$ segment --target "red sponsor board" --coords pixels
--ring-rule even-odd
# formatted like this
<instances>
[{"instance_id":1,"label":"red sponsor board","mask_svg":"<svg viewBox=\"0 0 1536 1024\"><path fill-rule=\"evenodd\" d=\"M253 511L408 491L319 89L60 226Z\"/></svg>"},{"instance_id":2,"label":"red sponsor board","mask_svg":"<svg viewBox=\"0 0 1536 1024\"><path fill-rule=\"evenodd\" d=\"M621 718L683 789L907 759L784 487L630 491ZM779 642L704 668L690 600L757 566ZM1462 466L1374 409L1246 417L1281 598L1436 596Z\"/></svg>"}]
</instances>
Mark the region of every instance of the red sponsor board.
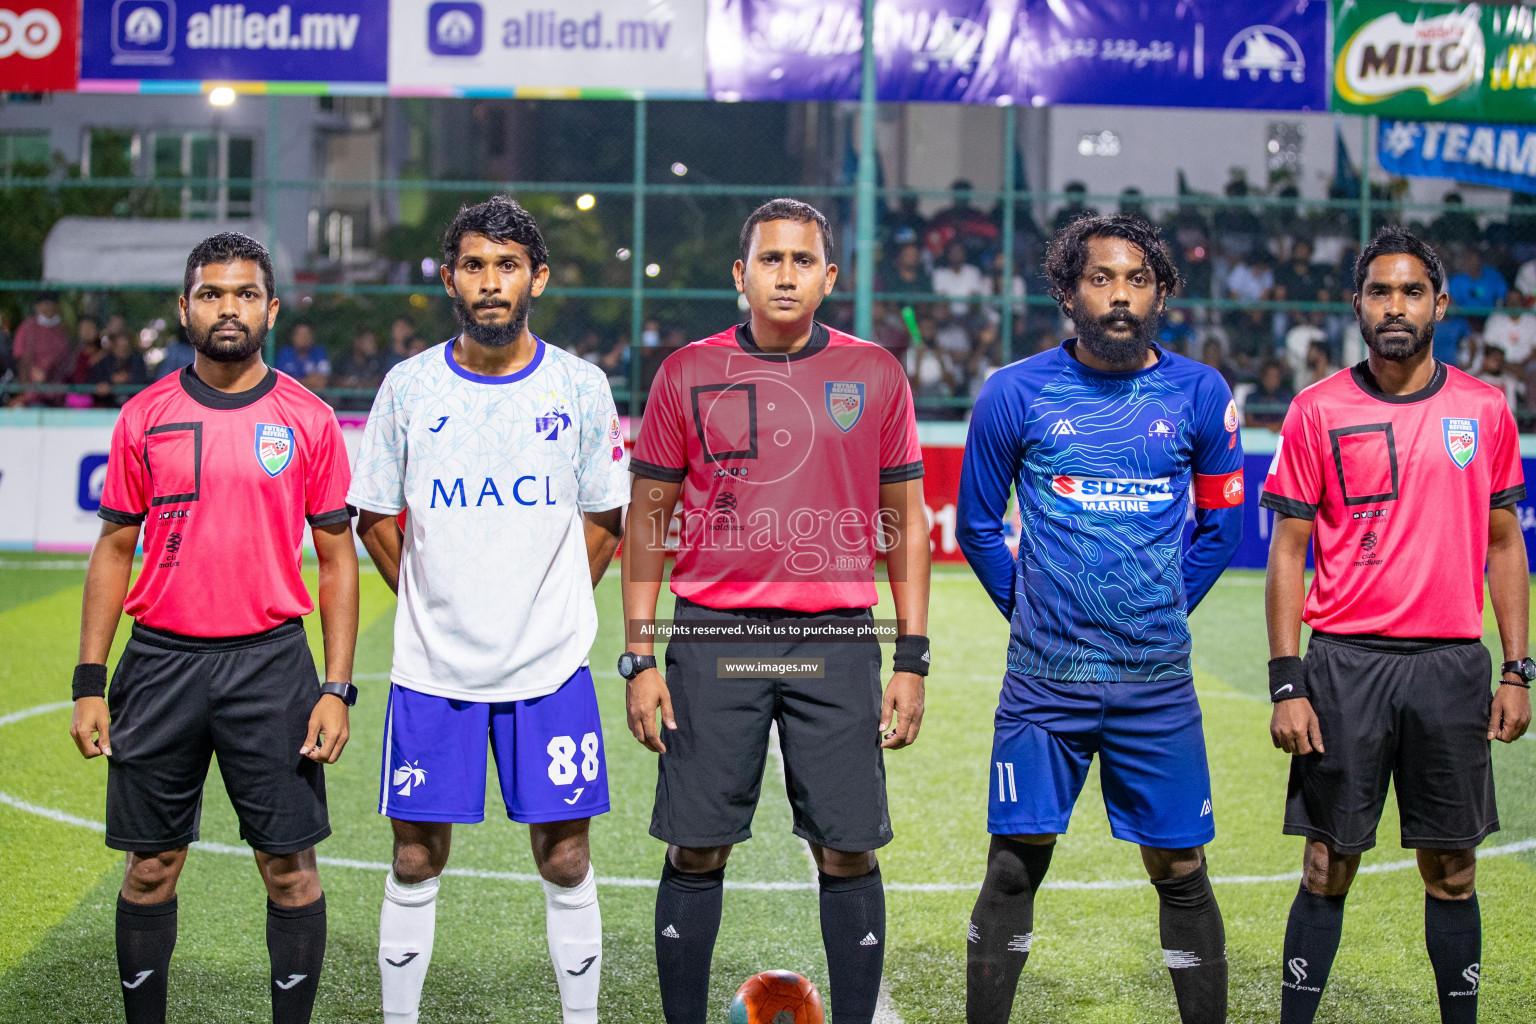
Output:
<instances>
[{"instance_id":1,"label":"red sponsor board","mask_svg":"<svg viewBox=\"0 0 1536 1024\"><path fill-rule=\"evenodd\" d=\"M929 520L932 557L933 561L956 562L965 561L956 541L957 504L963 452L960 447L924 447L922 451L924 467L924 500Z\"/></svg>"},{"instance_id":2,"label":"red sponsor board","mask_svg":"<svg viewBox=\"0 0 1536 1024\"><path fill-rule=\"evenodd\" d=\"M78 84L80 20L78 0L0 0L0 91L23 92L74 91Z\"/></svg>"}]
</instances>

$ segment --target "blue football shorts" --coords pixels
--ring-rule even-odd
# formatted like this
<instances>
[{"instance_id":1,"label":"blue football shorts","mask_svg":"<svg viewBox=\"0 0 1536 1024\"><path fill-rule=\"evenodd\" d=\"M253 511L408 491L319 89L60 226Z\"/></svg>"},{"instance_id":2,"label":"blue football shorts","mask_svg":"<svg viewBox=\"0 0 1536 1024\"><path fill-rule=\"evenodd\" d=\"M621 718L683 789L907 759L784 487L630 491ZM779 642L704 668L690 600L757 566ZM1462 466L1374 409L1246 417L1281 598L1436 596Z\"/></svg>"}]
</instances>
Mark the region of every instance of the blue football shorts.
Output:
<instances>
[{"instance_id":1,"label":"blue football shorts","mask_svg":"<svg viewBox=\"0 0 1536 1024\"><path fill-rule=\"evenodd\" d=\"M509 818L525 824L588 818L610 810L605 755L594 683L588 667L582 666L557 691L538 698L493 703L451 699L392 685L386 715L379 812L392 818L413 821L472 823L483 821L486 798L487 736Z\"/></svg>"},{"instance_id":2,"label":"blue football shorts","mask_svg":"<svg viewBox=\"0 0 1536 1024\"><path fill-rule=\"evenodd\" d=\"M988 832L997 836L1064 833L1095 754L1099 755L1101 788L1114 837L1160 849L1185 849L1209 843L1214 837L1214 820L1201 714L1191 678L1141 682L1067 682L1010 674L1005 675L996 715L989 797Z\"/></svg>"}]
</instances>

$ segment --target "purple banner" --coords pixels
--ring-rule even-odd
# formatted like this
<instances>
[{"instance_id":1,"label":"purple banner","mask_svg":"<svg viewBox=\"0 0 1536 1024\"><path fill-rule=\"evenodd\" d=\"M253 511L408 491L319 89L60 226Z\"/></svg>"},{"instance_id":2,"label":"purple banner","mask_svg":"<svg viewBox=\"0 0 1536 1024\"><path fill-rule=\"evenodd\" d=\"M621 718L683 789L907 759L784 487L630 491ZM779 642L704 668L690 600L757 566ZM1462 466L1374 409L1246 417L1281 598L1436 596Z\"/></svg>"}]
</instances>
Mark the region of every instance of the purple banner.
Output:
<instances>
[{"instance_id":1,"label":"purple banner","mask_svg":"<svg viewBox=\"0 0 1536 1024\"><path fill-rule=\"evenodd\" d=\"M1212 2L1162 4L1133 0L877 0L874 36L878 96L884 102L915 101L1048 104L1059 103L1309 110L1327 109L1327 5L1319 0L1261 0L1253 5ZM710 95L723 100L857 99L859 92L862 24L860 0L709 0L707 61Z\"/></svg>"}]
</instances>

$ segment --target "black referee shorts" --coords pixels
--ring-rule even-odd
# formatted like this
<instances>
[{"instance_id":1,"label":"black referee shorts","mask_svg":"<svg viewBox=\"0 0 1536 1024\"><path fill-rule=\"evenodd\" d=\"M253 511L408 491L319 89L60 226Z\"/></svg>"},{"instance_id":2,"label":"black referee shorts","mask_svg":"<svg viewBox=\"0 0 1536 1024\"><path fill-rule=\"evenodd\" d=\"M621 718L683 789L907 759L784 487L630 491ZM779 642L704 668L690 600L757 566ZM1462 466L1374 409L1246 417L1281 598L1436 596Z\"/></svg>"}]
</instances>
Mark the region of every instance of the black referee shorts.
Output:
<instances>
[{"instance_id":1,"label":"black referee shorts","mask_svg":"<svg viewBox=\"0 0 1536 1024\"><path fill-rule=\"evenodd\" d=\"M1487 732L1492 706L1492 662L1488 650L1477 640L1415 640L1313 632L1303 665L1326 753L1292 757L1284 832L1323 841L1340 854L1359 854L1373 847L1389 784L1395 785L1404 849L1470 849L1499 828Z\"/></svg>"},{"instance_id":2,"label":"black referee shorts","mask_svg":"<svg viewBox=\"0 0 1536 1024\"><path fill-rule=\"evenodd\" d=\"M213 639L188 637L135 625L108 691L113 755L109 760L105 845L118 850L147 853L178 848L198 839L203 790L211 756L217 755L220 772L239 819L241 838L261 852L280 856L307 849L330 835L322 766L299 754L318 695L319 682L301 620L293 619L269 631L247 636Z\"/></svg>"},{"instance_id":3,"label":"black referee shorts","mask_svg":"<svg viewBox=\"0 0 1536 1024\"><path fill-rule=\"evenodd\" d=\"M670 844L696 849L733 844L749 839L765 766L770 726L777 724L795 835L838 851L859 852L881 848L894 838L888 812L879 725L882 698L880 646L875 642L779 641L756 643L686 642L674 639L666 649L666 677L678 730L663 732L668 751L661 755L650 834ZM870 621L870 609L845 609L809 614L773 609L715 610L678 597L674 620L719 622L803 619ZM739 677L720 673L718 658L821 659L824 678Z\"/></svg>"}]
</instances>

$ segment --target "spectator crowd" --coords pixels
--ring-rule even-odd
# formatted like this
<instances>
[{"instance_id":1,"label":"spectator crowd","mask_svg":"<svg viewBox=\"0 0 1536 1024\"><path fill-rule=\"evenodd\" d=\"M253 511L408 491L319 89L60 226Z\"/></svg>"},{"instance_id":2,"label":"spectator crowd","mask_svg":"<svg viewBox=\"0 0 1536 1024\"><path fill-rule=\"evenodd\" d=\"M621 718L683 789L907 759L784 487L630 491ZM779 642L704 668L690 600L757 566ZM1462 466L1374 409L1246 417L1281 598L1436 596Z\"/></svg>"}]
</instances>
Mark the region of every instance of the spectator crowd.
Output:
<instances>
[{"instance_id":1,"label":"spectator crowd","mask_svg":"<svg viewBox=\"0 0 1536 1024\"><path fill-rule=\"evenodd\" d=\"M1112 212L1133 213L1158 222L1185 280L1179 302L1164 313L1160 345L1218 368L1233 389L1246 425L1277 430L1296 392L1365 357L1354 315L1343 310L1352 293L1352 266L1359 235L1358 215L1348 202L1307 207L1290 185L1267 197L1254 196L1236 171L1219 201L1185 192L1159 219L1151 217L1138 189L1126 188ZM1048 296L1040 269L1050 234L1079 217L1098 214L1081 183L1069 183L1056 207L1037 219L1040 204L1018 203L1013 212L1013 274L1003 282L1003 210L978 206L969 182L955 181L949 202L927 216L916 196L904 195L881 211L873 338L904 363L923 417L963 418L985 379L1006 362L1054 347L1073 330ZM1435 246L1447 268L1450 309L1434 335L1435 356L1500 388L1524 426L1536 421L1536 216L1475 217L1457 193L1447 193L1438 217L1406 225ZM20 324L0 323L0 405L119 407L135 389L193 362L191 348L180 334L166 334L164 321L133 329L120 315L63 317L58 295L43 293ZM365 411L389 367L427 347L411 318L397 317L384 332L360 323L346 336L321 338L314 323L284 317L274 365L344 410ZM571 351L602 367L617 384L628 385L637 357L644 387L667 354L693 339L684 328L649 319L632 348L628 333L577 330L566 342ZM821 316L835 327L852 331L853 302L830 301ZM851 295L856 275L851 263L842 265L836 298ZM1011 336L1004 340L1004 303L1010 308ZM1536 204L1536 197L1516 194L1515 205Z\"/></svg>"}]
</instances>

